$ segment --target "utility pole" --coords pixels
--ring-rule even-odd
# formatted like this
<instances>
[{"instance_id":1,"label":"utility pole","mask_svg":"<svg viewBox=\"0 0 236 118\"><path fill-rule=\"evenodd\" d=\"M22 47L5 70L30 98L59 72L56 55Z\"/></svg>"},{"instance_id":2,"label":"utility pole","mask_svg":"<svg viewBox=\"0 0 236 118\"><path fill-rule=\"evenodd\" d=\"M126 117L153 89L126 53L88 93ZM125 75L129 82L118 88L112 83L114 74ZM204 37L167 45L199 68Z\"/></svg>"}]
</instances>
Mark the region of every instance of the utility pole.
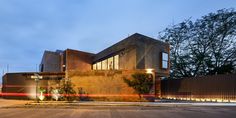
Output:
<instances>
[{"instance_id":1,"label":"utility pole","mask_svg":"<svg viewBox=\"0 0 236 118\"><path fill-rule=\"evenodd\" d=\"M2 71L2 76L4 76L5 72L4 73L4 68Z\"/></svg>"},{"instance_id":2,"label":"utility pole","mask_svg":"<svg viewBox=\"0 0 236 118\"><path fill-rule=\"evenodd\" d=\"M36 68L34 69L36 69L35 72L38 72L38 64L36 64Z\"/></svg>"},{"instance_id":3,"label":"utility pole","mask_svg":"<svg viewBox=\"0 0 236 118\"><path fill-rule=\"evenodd\" d=\"M9 64L7 64L7 73L9 73Z\"/></svg>"}]
</instances>

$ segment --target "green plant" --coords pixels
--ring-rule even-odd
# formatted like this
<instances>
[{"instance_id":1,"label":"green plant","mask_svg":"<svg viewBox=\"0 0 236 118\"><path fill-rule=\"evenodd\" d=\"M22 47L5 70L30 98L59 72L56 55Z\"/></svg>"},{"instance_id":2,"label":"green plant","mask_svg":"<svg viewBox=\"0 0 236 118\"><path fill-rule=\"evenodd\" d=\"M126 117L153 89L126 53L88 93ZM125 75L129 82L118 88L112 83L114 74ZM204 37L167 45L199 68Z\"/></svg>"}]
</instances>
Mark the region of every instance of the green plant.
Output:
<instances>
[{"instance_id":1,"label":"green plant","mask_svg":"<svg viewBox=\"0 0 236 118\"><path fill-rule=\"evenodd\" d=\"M70 82L72 81L66 80L68 81L63 81L63 83L61 87L60 86L60 91L59 91L62 96L63 94L62 100L71 101L75 100L76 98L76 94L75 96L76 93L74 89L73 88L74 85Z\"/></svg>"},{"instance_id":2,"label":"green plant","mask_svg":"<svg viewBox=\"0 0 236 118\"><path fill-rule=\"evenodd\" d=\"M189 19L182 22L174 25L167 28L163 31L159 33L160 35L160 39L168 41L170 45L170 63L171 61L170 70L171 68L170 74L170 78L177 79L187 77L194 77L199 76L220 74L235 73L236 71L236 42L235 38L236 30L236 12L234 8L230 8L228 9L221 9L216 12L207 14L199 19Z\"/></svg>"},{"instance_id":3,"label":"green plant","mask_svg":"<svg viewBox=\"0 0 236 118\"><path fill-rule=\"evenodd\" d=\"M148 94L150 91L153 85L153 77L150 77L150 75L145 73L136 73L132 75L132 79L130 79L124 78L124 82L128 84L128 86L132 87L138 94L140 99L141 99L141 95L144 94Z\"/></svg>"}]
</instances>

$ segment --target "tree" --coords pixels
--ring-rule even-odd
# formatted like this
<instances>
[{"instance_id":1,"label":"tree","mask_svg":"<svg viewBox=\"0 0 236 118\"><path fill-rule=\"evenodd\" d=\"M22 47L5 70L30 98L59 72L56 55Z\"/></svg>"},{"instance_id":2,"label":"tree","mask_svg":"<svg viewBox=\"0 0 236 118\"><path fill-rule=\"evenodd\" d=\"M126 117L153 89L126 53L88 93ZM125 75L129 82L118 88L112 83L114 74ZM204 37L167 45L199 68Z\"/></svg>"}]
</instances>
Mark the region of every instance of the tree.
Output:
<instances>
[{"instance_id":1,"label":"tree","mask_svg":"<svg viewBox=\"0 0 236 118\"><path fill-rule=\"evenodd\" d=\"M171 59L170 57L171 65L171 78L192 77L202 75L208 75L220 73L222 74L236 72L234 71L236 64L236 12L232 9L222 9L214 13L209 13L208 15L204 16L200 19L198 19L194 22L190 20L186 20L181 23L172 26L159 33L162 40L168 40L170 44L171 48L171 53L170 51Z\"/></svg>"},{"instance_id":2,"label":"tree","mask_svg":"<svg viewBox=\"0 0 236 118\"><path fill-rule=\"evenodd\" d=\"M141 99L141 95L144 94L148 94L150 91L153 85L153 77L149 77L151 76L149 74L141 73L136 73L132 75L132 79L130 79L124 78L124 82L128 84L128 86L132 87L138 94L140 99Z\"/></svg>"},{"instance_id":3,"label":"tree","mask_svg":"<svg viewBox=\"0 0 236 118\"><path fill-rule=\"evenodd\" d=\"M64 98L64 99L68 101L72 101L76 99L75 93L76 94L75 90L73 88L73 83L72 85L71 81L67 80L68 81L63 81L63 83L61 87L60 88L60 92L59 90L60 94L62 94Z\"/></svg>"}]
</instances>

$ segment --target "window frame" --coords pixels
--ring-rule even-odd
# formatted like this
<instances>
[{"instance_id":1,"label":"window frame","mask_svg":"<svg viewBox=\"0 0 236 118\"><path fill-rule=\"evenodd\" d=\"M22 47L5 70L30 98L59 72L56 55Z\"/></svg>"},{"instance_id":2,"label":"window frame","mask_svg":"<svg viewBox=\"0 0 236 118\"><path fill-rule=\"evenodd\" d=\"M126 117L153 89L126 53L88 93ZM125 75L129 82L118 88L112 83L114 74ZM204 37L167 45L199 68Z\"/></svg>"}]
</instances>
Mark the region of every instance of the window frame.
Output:
<instances>
[{"instance_id":1,"label":"window frame","mask_svg":"<svg viewBox=\"0 0 236 118\"><path fill-rule=\"evenodd\" d=\"M169 53L165 52L161 52L161 68L164 69L168 69L169 67ZM165 63L166 64L164 64L164 63ZM165 68L164 66L165 65Z\"/></svg>"}]
</instances>

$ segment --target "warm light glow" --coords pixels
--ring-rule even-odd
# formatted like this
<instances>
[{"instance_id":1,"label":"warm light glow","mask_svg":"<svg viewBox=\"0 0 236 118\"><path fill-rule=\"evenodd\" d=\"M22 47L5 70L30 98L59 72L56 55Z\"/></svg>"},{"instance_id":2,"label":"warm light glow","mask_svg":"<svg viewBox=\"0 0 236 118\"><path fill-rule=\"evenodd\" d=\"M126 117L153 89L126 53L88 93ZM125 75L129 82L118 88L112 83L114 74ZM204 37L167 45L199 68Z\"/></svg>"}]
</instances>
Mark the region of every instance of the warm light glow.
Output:
<instances>
[{"instance_id":1,"label":"warm light glow","mask_svg":"<svg viewBox=\"0 0 236 118\"><path fill-rule=\"evenodd\" d=\"M31 99L36 99L36 88L35 84L31 84L33 85L27 85L30 87L27 89L27 93L29 93L28 97Z\"/></svg>"},{"instance_id":2,"label":"warm light glow","mask_svg":"<svg viewBox=\"0 0 236 118\"><path fill-rule=\"evenodd\" d=\"M231 102L228 100L222 100L222 102Z\"/></svg>"},{"instance_id":3,"label":"warm light glow","mask_svg":"<svg viewBox=\"0 0 236 118\"><path fill-rule=\"evenodd\" d=\"M58 100L60 96L59 91L58 89L54 89L52 92L52 98L56 100L57 101Z\"/></svg>"},{"instance_id":4,"label":"warm light glow","mask_svg":"<svg viewBox=\"0 0 236 118\"><path fill-rule=\"evenodd\" d=\"M236 102L236 100L230 100L230 102Z\"/></svg>"},{"instance_id":5,"label":"warm light glow","mask_svg":"<svg viewBox=\"0 0 236 118\"><path fill-rule=\"evenodd\" d=\"M222 102L222 99L217 99L216 102Z\"/></svg>"},{"instance_id":6,"label":"warm light glow","mask_svg":"<svg viewBox=\"0 0 236 118\"><path fill-rule=\"evenodd\" d=\"M151 74L153 73L153 69L146 69L146 73Z\"/></svg>"},{"instance_id":7,"label":"warm light glow","mask_svg":"<svg viewBox=\"0 0 236 118\"><path fill-rule=\"evenodd\" d=\"M200 101L200 99L196 99L196 101Z\"/></svg>"},{"instance_id":8,"label":"warm light glow","mask_svg":"<svg viewBox=\"0 0 236 118\"><path fill-rule=\"evenodd\" d=\"M166 96L165 98L167 99L180 100L188 100L200 102L221 102L219 103L224 102L228 102L226 103L231 102L233 102L231 103L236 102L236 100L228 100L224 99L212 98L213 99L209 98L191 98L193 97L189 98L176 98L173 96L174 97L170 96Z\"/></svg>"},{"instance_id":9,"label":"warm light glow","mask_svg":"<svg viewBox=\"0 0 236 118\"><path fill-rule=\"evenodd\" d=\"M34 79L42 79L43 77L44 76L40 76L32 75L31 78Z\"/></svg>"},{"instance_id":10,"label":"warm light glow","mask_svg":"<svg viewBox=\"0 0 236 118\"><path fill-rule=\"evenodd\" d=\"M212 99L212 102L216 102L216 99Z\"/></svg>"},{"instance_id":11,"label":"warm light glow","mask_svg":"<svg viewBox=\"0 0 236 118\"><path fill-rule=\"evenodd\" d=\"M38 98L42 101L45 97L43 94L43 92L41 90L39 97Z\"/></svg>"},{"instance_id":12,"label":"warm light glow","mask_svg":"<svg viewBox=\"0 0 236 118\"><path fill-rule=\"evenodd\" d=\"M211 99L207 99L204 101L211 101Z\"/></svg>"}]
</instances>

